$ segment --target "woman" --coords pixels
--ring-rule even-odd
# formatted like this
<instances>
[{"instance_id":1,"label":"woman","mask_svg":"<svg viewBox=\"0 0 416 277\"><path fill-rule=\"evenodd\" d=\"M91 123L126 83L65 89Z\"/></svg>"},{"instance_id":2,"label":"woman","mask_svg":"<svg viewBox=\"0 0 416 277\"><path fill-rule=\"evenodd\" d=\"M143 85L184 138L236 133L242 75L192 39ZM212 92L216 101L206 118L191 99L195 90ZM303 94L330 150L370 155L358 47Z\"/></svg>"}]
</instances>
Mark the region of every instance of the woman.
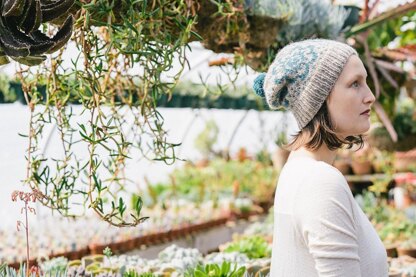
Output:
<instances>
[{"instance_id":1,"label":"woman","mask_svg":"<svg viewBox=\"0 0 416 277\"><path fill-rule=\"evenodd\" d=\"M284 107L292 111L300 130L287 147L291 152L288 160L280 174L275 196L274 217L275 223L270 277L312 277L316 276L347 277L381 277L388 276L388 267L385 249L373 227L356 202L343 175L333 165L337 149L344 146L350 147L363 144L362 134L369 130L370 124L369 116L371 107L375 99L366 83L367 73L355 49L346 44L332 40L313 39L292 43L281 49L265 75L261 74L255 81L254 88L257 94L266 97L267 104L273 109Z\"/></svg>"}]
</instances>

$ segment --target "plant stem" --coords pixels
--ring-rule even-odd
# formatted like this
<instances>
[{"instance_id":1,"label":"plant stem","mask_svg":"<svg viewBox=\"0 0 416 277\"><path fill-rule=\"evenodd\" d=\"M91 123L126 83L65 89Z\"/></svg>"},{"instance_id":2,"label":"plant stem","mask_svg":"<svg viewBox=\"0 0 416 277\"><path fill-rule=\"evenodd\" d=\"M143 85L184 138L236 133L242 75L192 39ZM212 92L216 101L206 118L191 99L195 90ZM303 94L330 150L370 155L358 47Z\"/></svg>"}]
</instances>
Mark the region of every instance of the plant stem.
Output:
<instances>
[{"instance_id":1,"label":"plant stem","mask_svg":"<svg viewBox=\"0 0 416 277\"><path fill-rule=\"evenodd\" d=\"M28 234L29 234L28 215L28 210L27 212L28 206L27 201L25 201L25 214L26 220L25 224L26 236L27 259L26 276L29 276L29 242L29 238Z\"/></svg>"}]
</instances>

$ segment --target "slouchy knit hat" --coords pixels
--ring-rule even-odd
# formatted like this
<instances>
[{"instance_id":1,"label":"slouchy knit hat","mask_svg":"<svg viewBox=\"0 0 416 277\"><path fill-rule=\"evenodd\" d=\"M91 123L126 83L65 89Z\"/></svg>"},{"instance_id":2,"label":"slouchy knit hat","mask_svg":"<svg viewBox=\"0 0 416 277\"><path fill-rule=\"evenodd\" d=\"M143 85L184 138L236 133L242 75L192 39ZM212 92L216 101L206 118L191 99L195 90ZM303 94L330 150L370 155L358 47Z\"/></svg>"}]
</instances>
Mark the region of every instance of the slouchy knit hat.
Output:
<instances>
[{"instance_id":1,"label":"slouchy knit hat","mask_svg":"<svg viewBox=\"0 0 416 277\"><path fill-rule=\"evenodd\" d=\"M300 129L304 128L313 118L319 110L333 88L347 61L352 54L358 55L355 49L344 43L332 40L322 39L310 39L289 44L280 50L266 73L262 73L255 79L253 88L258 95L266 98L268 104L271 109L285 108L292 111Z\"/></svg>"}]
</instances>

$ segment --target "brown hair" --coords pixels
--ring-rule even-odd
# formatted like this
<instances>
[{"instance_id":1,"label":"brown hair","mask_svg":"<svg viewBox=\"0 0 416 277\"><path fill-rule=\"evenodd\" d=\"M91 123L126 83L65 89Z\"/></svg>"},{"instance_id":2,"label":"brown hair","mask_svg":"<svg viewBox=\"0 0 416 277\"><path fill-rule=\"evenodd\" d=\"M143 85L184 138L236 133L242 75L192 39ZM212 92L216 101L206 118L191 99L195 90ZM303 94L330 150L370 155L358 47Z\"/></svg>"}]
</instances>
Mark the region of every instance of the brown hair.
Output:
<instances>
[{"instance_id":1,"label":"brown hair","mask_svg":"<svg viewBox=\"0 0 416 277\"><path fill-rule=\"evenodd\" d=\"M310 150L315 150L319 148L324 142L330 150L335 150L341 148L345 145L347 145L347 149L351 149L356 143L359 147L357 150L362 148L364 146L363 135L353 136L349 136L344 139L339 138L333 128L333 125L330 119L326 100L317 113L311 121L301 130L295 135L293 141L282 147L290 151L295 150L303 146Z\"/></svg>"}]
</instances>

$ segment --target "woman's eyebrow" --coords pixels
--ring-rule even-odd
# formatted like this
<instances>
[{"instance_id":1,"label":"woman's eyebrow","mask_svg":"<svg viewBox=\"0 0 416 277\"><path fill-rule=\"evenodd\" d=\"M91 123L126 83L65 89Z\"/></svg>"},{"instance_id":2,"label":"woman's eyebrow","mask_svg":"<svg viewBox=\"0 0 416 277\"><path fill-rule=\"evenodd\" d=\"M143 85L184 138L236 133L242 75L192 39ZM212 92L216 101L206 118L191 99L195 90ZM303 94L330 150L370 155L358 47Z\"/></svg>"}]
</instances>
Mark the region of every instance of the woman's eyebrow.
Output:
<instances>
[{"instance_id":1,"label":"woman's eyebrow","mask_svg":"<svg viewBox=\"0 0 416 277\"><path fill-rule=\"evenodd\" d=\"M355 79L360 77L363 78L367 78L368 75L366 74L360 74L358 73L354 75L350 78L349 77L350 80Z\"/></svg>"}]
</instances>

